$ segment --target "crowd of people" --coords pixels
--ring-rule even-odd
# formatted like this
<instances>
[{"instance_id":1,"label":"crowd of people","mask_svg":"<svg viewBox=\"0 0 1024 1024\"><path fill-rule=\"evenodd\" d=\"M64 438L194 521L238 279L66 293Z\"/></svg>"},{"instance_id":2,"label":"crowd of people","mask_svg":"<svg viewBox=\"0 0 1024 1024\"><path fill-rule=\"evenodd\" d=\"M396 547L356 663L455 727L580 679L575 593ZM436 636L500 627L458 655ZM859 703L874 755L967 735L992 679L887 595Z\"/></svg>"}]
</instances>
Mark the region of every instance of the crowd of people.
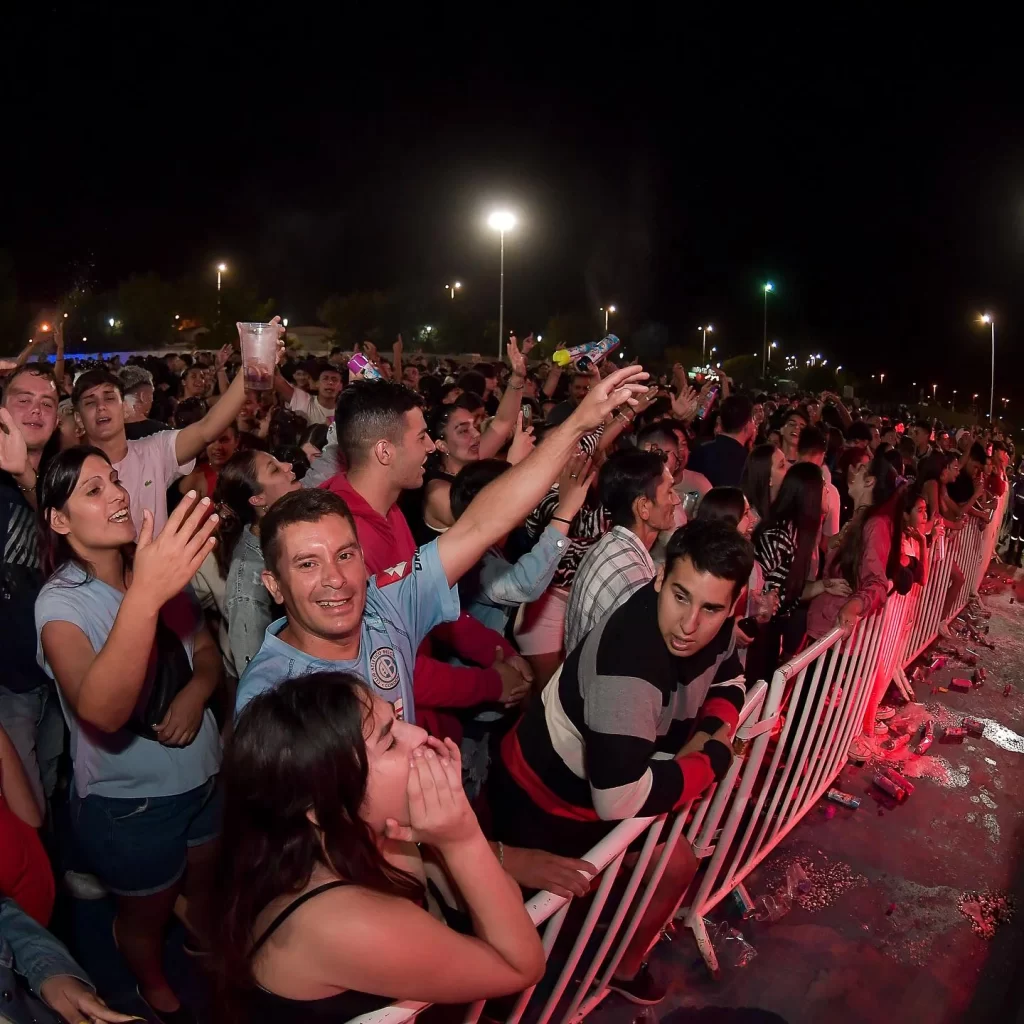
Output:
<instances>
[{"instance_id":1,"label":"crowd of people","mask_svg":"<svg viewBox=\"0 0 1024 1024\"><path fill-rule=\"evenodd\" d=\"M953 434L908 414L886 418L827 394L738 393L725 375L652 372L612 359L585 370L532 359L533 339L510 338L502 364L406 356L400 337L386 359L369 340L357 347L374 372L349 372L349 351L303 359L282 349L271 388L247 392L235 348L89 364L0 361L0 580L5 667L0 689L0 945L23 977L3 986L40 1014L46 1004L68 1021L130 1019L107 1008L68 951L46 930L56 897L53 863L73 895L115 901L114 940L154 1017L177 1024L195 1020L166 977L164 935L176 916L209 980L218 1020L345 1021L398 999L457 1004L519 992L542 976L545 956L522 899L538 889L583 898L595 873L585 854L623 818L672 812L726 774L747 686L838 625L850 629L893 593L924 582L942 535L986 522L1008 485L1013 445L995 430L963 429ZM634 1003L657 1003L665 993L644 958L697 869L692 850L680 842L610 983ZM1008 557L1019 562L1024 542L1024 474L1013 477ZM952 609L965 578L954 564L946 603ZM54 828L57 807L68 809L69 832ZM862 736L853 753L870 757L871 737Z\"/></svg>"}]
</instances>

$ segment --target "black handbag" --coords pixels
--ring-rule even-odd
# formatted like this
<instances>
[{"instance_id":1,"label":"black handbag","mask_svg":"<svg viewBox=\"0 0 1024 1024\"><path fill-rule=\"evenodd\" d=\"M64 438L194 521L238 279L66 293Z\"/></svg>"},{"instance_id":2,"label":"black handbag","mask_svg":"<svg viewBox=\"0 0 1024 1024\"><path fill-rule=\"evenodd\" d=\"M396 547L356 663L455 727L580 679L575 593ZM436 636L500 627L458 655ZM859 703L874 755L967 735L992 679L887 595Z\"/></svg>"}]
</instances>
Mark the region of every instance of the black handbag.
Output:
<instances>
[{"instance_id":1,"label":"black handbag","mask_svg":"<svg viewBox=\"0 0 1024 1024\"><path fill-rule=\"evenodd\" d=\"M164 718L172 701L191 680L193 672L188 655L177 633L165 623L162 613L158 618L154 643L155 658L152 668L152 678L148 680L138 704L125 728L144 738L158 740L154 729Z\"/></svg>"}]
</instances>

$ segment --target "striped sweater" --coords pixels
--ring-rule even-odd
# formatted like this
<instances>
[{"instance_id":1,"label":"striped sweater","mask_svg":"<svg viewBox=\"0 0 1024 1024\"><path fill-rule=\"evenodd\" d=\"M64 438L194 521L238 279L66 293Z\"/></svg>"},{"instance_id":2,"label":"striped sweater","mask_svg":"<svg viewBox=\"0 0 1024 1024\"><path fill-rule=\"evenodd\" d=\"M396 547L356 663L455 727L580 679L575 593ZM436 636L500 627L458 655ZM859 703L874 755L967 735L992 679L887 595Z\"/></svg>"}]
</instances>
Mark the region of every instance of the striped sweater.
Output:
<instances>
[{"instance_id":1,"label":"striped sweater","mask_svg":"<svg viewBox=\"0 0 1024 1024\"><path fill-rule=\"evenodd\" d=\"M700 751L679 758L677 754L697 729L712 734L725 722L734 730L745 695L742 668L733 648L733 620L729 617L709 645L694 655L683 659L669 652L657 626L657 595L651 582L600 621L569 657L502 743L502 759L511 777L542 811L577 821L617 820L666 812L695 797L728 769L732 753L724 743L709 739Z\"/></svg>"}]
</instances>

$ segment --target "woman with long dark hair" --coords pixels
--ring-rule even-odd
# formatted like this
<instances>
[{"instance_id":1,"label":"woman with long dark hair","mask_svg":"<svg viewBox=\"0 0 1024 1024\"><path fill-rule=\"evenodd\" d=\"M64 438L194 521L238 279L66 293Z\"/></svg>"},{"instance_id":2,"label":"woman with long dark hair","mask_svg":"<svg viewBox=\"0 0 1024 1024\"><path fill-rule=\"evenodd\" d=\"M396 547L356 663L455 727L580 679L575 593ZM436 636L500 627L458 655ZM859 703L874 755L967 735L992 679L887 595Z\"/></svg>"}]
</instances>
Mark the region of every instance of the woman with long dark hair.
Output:
<instances>
[{"instance_id":1,"label":"woman with long dark hair","mask_svg":"<svg viewBox=\"0 0 1024 1024\"><path fill-rule=\"evenodd\" d=\"M756 515L762 520L767 518L772 503L778 494L787 469L787 462L780 448L773 444L763 444L755 447L749 455L740 482L740 486Z\"/></svg>"},{"instance_id":2,"label":"woman with long dark hair","mask_svg":"<svg viewBox=\"0 0 1024 1024\"><path fill-rule=\"evenodd\" d=\"M220 517L219 544L214 553L220 575L225 580L224 607L231 660L239 677L262 644L266 628L274 618L274 604L260 578L264 567L259 538L259 520L274 501L283 494L300 489L290 463L281 462L264 452L252 450L235 453L221 471L214 496L215 506Z\"/></svg>"},{"instance_id":3,"label":"woman with long dark hair","mask_svg":"<svg viewBox=\"0 0 1024 1024\"><path fill-rule=\"evenodd\" d=\"M139 983L139 992L162 1020L190 1021L162 970L163 933L180 891L188 901L190 923L201 942L207 937L210 879L220 821L216 779L221 757L217 726L206 704L221 680L221 659L193 598L184 590L213 545L217 516L209 516L210 501L189 493L154 539L152 514L146 509L137 543L128 496L107 456L97 448L82 446L65 450L53 458L39 484L39 520L44 564L50 575L36 602L35 615L43 668L55 681L70 732L74 779L70 818L78 851L117 899L114 938Z\"/></svg>"},{"instance_id":4,"label":"woman with long dark hair","mask_svg":"<svg viewBox=\"0 0 1024 1024\"><path fill-rule=\"evenodd\" d=\"M239 718L225 754L225 826L218 885L218 938L215 956L222 1007L218 1019L277 1024L346 1021L399 999L458 1004L519 991L538 980L544 967L543 948L524 908L518 886L505 874L486 841L462 788L457 745L428 738L422 729L394 717L393 706L373 695L362 681L347 673L319 673L290 680L252 700ZM464 935L444 923L443 881L429 878L416 843L438 859L468 907L476 937Z\"/></svg>"},{"instance_id":5,"label":"woman with long dark hair","mask_svg":"<svg viewBox=\"0 0 1024 1024\"><path fill-rule=\"evenodd\" d=\"M872 457L870 451L865 447L855 445L845 448L839 455L833 475L833 482L840 494L840 525L842 526L849 522L855 510L855 501L850 492L856 478L864 473Z\"/></svg>"}]
</instances>

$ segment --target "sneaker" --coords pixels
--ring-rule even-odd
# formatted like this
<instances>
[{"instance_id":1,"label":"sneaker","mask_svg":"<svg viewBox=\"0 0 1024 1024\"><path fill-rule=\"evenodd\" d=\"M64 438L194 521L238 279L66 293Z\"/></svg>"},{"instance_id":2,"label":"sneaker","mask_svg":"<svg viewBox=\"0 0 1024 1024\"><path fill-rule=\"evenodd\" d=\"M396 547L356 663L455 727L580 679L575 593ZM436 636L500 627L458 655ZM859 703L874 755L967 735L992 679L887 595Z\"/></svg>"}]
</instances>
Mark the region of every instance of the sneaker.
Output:
<instances>
[{"instance_id":1,"label":"sneaker","mask_svg":"<svg viewBox=\"0 0 1024 1024\"><path fill-rule=\"evenodd\" d=\"M876 720L874 727L874 736L883 736L888 734L889 729L885 722Z\"/></svg>"},{"instance_id":2,"label":"sneaker","mask_svg":"<svg viewBox=\"0 0 1024 1024\"><path fill-rule=\"evenodd\" d=\"M895 716L896 712L896 709L890 706L880 705L877 709L875 717L876 722L887 721Z\"/></svg>"},{"instance_id":3,"label":"sneaker","mask_svg":"<svg viewBox=\"0 0 1024 1024\"><path fill-rule=\"evenodd\" d=\"M852 741L847 755L848 759L856 763L861 764L867 763L874 756L875 752L871 743L863 736L858 736Z\"/></svg>"},{"instance_id":4,"label":"sneaker","mask_svg":"<svg viewBox=\"0 0 1024 1024\"><path fill-rule=\"evenodd\" d=\"M644 1005L654 1005L659 1003L666 997L667 989L656 982L651 974L647 963L643 963L634 978L627 980L621 980L613 977L609 983L609 988L635 1004Z\"/></svg>"},{"instance_id":5,"label":"sneaker","mask_svg":"<svg viewBox=\"0 0 1024 1024\"><path fill-rule=\"evenodd\" d=\"M63 879L66 886L75 898L85 900L94 900L103 899L109 894L108 890L96 876L88 873L69 871L65 872Z\"/></svg>"}]
</instances>

